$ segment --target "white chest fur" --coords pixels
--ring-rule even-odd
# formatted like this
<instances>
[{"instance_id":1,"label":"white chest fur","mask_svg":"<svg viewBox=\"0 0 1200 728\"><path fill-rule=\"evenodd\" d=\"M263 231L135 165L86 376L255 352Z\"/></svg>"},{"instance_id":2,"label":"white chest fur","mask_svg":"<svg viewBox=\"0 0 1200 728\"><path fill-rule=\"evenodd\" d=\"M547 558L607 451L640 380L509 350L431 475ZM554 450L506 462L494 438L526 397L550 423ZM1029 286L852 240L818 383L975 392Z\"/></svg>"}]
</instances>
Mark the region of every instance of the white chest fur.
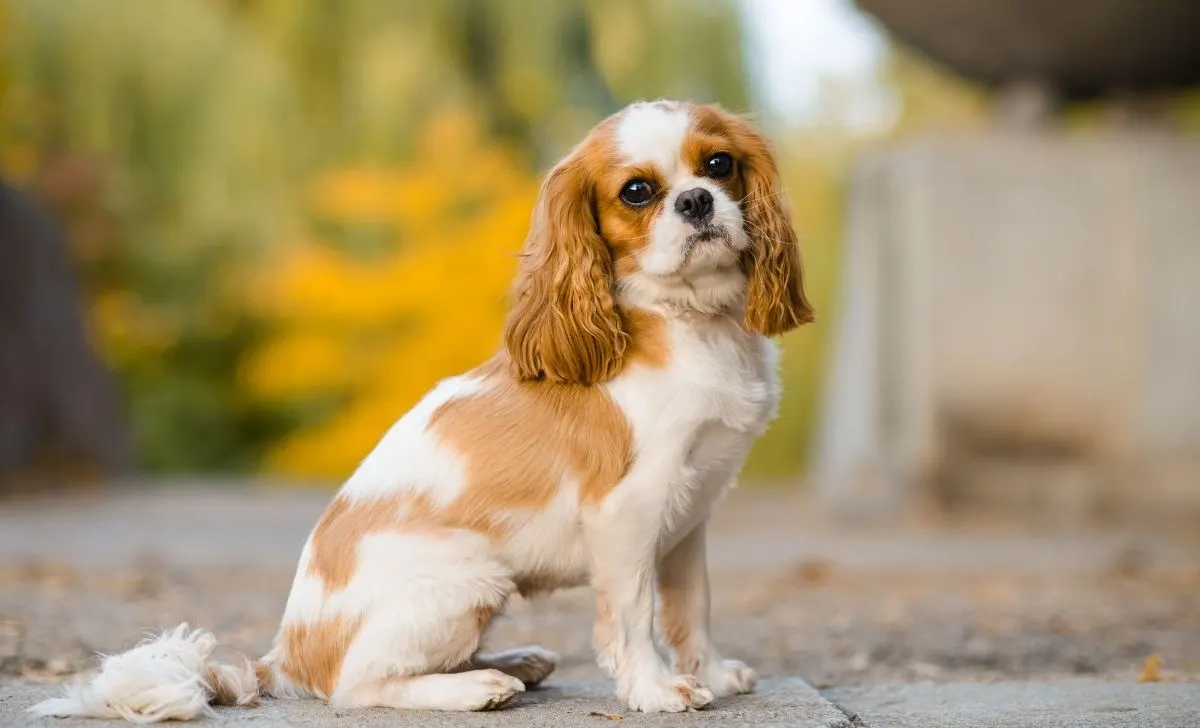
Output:
<instances>
[{"instance_id":1,"label":"white chest fur","mask_svg":"<svg viewBox=\"0 0 1200 728\"><path fill-rule=\"evenodd\" d=\"M635 367L610 385L610 392L631 422L634 438L634 463L630 480L639 481L648 470L664 481L655 485L665 501L664 546L704 517L713 501L731 484L752 444L776 414L780 392L777 373L777 350L770 340L747 333L732 318L706 316L669 321L670 363L666 368Z\"/></svg>"},{"instance_id":2,"label":"white chest fur","mask_svg":"<svg viewBox=\"0 0 1200 728\"><path fill-rule=\"evenodd\" d=\"M669 323L670 363L666 368L634 367L611 385L610 392L632 423L637 446L657 437L679 440L682 432L696 432L708 425L716 425L732 434L744 433L756 438L775 414L778 404L777 348L770 340L747 333L731 319L724 317L706 317L693 320L673 320Z\"/></svg>"}]
</instances>

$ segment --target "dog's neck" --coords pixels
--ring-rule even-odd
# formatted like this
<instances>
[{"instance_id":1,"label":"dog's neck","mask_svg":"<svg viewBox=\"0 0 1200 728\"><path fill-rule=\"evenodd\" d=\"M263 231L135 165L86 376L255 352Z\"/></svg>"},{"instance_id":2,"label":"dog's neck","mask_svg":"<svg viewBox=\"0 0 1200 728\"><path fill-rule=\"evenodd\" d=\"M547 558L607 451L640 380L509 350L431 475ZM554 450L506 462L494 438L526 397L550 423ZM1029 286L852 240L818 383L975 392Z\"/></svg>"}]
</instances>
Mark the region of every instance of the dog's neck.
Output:
<instances>
[{"instance_id":1,"label":"dog's neck","mask_svg":"<svg viewBox=\"0 0 1200 728\"><path fill-rule=\"evenodd\" d=\"M739 316L744 308L747 279L740 266L736 266L686 275L654 276L639 274L623 278L618 285L617 297L621 305L655 311L668 318L691 319L712 316Z\"/></svg>"}]
</instances>

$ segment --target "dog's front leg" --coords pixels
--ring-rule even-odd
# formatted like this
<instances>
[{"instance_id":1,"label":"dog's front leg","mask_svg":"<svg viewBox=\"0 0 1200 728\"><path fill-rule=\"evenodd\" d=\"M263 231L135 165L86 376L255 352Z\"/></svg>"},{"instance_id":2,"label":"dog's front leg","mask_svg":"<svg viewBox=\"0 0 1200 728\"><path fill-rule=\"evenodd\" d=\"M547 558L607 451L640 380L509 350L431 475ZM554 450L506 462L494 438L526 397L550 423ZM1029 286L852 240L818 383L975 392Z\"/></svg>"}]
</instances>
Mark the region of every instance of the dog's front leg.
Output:
<instances>
[{"instance_id":1,"label":"dog's front leg","mask_svg":"<svg viewBox=\"0 0 1200 728\"><path fill-rule=\"evenodd\" d=\"M710 634L710 590L706 559L706 522L702 522L661 560L657 573L660 605L659 622L664 643L673 651L675 673L698 676L716 696L725 696L753 691L758 675L741 661L722 659L713 644Z\"/></svg>"},{"instance_id":2,"label":"dog's front leg","mask_svg":"<svg viewBox=\"0 0 1200 728\"><path fill-rule=\"evenodd\" d=\"M588 539L592 557L592 578L597 600L596 644L600 665L607 667L617 682L617 694L633 709L648 712L679 712L702 708L713 700L713 694L693 675L674 675L656 651L653 635L656 555L661 513L644 501L621 504L621 494L613 493L614 502L606 502L587 522Z\"/></svg>"}]
</instances>

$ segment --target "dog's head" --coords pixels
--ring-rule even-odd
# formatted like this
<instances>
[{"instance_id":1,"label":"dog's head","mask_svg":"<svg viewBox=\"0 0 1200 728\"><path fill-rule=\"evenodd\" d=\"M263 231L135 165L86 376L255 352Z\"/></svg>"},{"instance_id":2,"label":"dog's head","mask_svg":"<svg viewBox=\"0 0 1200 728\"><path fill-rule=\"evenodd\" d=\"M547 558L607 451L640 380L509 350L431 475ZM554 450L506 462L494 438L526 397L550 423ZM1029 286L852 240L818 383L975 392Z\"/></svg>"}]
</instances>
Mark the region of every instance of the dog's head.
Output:
<instances>
[{"instance_id":1,"label":"dog's head","mask_svg":"<svg viewBox=\"0 0 1200 728\"><path fill-rule=\"evenodd\" d=\"M508 351L520 378L587 384L609 379L619 373L629 338L617 298L623 295L645 303L662 303L708 311L740 312L745 329L760 335L777 335L813 319L805 294L797 243L769 145L749 122L718 107L661 101L634 104L600 123L589 136L549 173L542 188L525 248L505 337Z\"/></svg>"}]
</instances>

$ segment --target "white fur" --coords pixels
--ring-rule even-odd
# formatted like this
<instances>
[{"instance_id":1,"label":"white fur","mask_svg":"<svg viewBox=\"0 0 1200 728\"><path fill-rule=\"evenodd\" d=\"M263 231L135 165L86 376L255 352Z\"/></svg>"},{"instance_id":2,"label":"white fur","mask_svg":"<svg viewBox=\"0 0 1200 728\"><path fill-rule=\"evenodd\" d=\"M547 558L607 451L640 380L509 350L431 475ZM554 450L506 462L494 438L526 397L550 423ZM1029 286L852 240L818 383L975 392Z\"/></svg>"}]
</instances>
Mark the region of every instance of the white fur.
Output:
<instances>
[{"instance_id":1,"label":"white fur","mask_svg":"<svg viewBox=\"0 0 1200 728\"><path fill-rule=\"evenodd\" d=\"M210 663L209 658L217 642L211 633L182 624L122 654L104 658L100 673L87 684L67 686L64 697L43 701L29 710L40 716L70 717L122 718L135 723L151 723L169 720L188 720L212 713L209 705L214 688L205 682L206 668L219 669L223 684L239 689L238 702L251 703L257 696L257 682L253 669Z\"/></svg>"},{"instance_id":2,"label":"white fur","mask_svg":"<svg viewBox=\"0 0 1200 728\"><path fill-rule=\"evenodd\" d=\"M425 431L430 415L450 399L466 397L483 391L484 385L478 380L464 375L443 380L411 410L403 415L389 430L342 487L341 493L353 499L377 497L395 492L399 488L420 489L433 497L435 502L443 505L452 501L463 488L462 459L440 444Z\"/></svg>"},{"instance_id":3,"label":"white fur","mask_svg":"<svg viewBox=\"0 0 1200 728\"><path fill-rule=\"evenodd\" d=\"M775 369L775 349L767 340L748 334L730 317L685 316L670 322L672 365L665 369L637 369L609 384L610 393L632 422L638 458L629 473L596 513L585 514L585 529L594 532L593 583L612 604L616 633L612 655L602 658L601 663L614 665L618 693L634 709L650 712L702 707L714 697L707 689L682 702L680 696L692 694L664 664L653 645L653 579L658 560L670 554L680 541L706 520L713 502L729 488L751 445L777 411L779 392ZM711 647L704 663L723 662Z\"/></svg>"},{"instance_id":4,"label":"white fur","mask_svg":"<svg viewBox=\"0 0 1200 728\"><path fill-rule=\"evenodd\" d=\"M618 151L628 164L653 164L665 170L673 165L684 142L690 123L690 113L686 106L670 101L638 102L622 110L616 133Z\"/></svg>"},{"instance_id":5,"label":"white fur","mask_svg":"<svg viewBox=\"0 0 1200 728\"><path fill-rule=\"evenodd\" d=\"M750 244L744 229L742 213L737 200L732 199L716 181L696 175L694 167L680 155L690 124L690 111L685 107L665 101L633 105L620 114L616 134L622 162L634 166L653 165L665 184L667 194L650 226L650 243L638 253L639 277L657 279L665 287L675 286L687 289L709 289L708 285L694 286L693 278L731 273L740 255ZM728 239L689 243L689 236L697 230L674 210L679 194L698 188L705 189L714 197L713 224L726 229ZM730 301L727 297L718 308L727 308Z\"/></svg>"},{"instance_id":6,"label":"white fur","mask_svg":"<svg viewBox=\"0 0 1200 728\"><path fill-rule=\"evenodd\" d=\"M626 160L656 164L671 185L669 203L656 223L639 273L621 279L618 297L623 305L649 309L666 319L670 361L663 369L635 363L603 386L631 427L633 458L623 478L600 503L583 503L573 475L563 481L551 503L537 510L492 513L509 531L500 544L472 531L437 533L386 531L365 534L357 545L353 575L346 587L331 592L309 568L314 545L305 543L283 618L284 627L337 618L359 624L331 695L315 695L341 707L377 706L476 711L501 706L525 688L519 679L494 669L517 666L539 682L553 666L553 656L536 648L472 658L479 638L477 610L499 610L525 576L567 585L590 582L612 615L598 659L615 676L618 694L633 709L650 712L701 709L717 696L751 690L757 677L750 668L719 656L708 634L708 585L704 554L704 528L714 502L733 485L749 447L775 415L779 399L776 350L769 341L744 331L739 320L747 282L737 260L747 241L739 208L717 185L686 170L679 156L690 118L686 106L658 103L634 105L620 117L616 143ZM153 642L107 661L95 682L34 708L41 715L119 716L144 722L204 715L211 692L203 683L213 637L181 627ZM463 491L465 463L426 429L432 413L449 400L484 393L488 381L459 376L442 382L388 431L343 487L340 496L355 501L417 490L436 504L448 504ZM654 640L656 577L668 573L683 579L693 635L674 658L696 674L676 674L658 653ZM672 211L675 195L701 185L714 194L716 221L730 229L729 240L695 252L684 249L689 227ZM279 698L311 695L279 671L284 645L279 644L263 660L271 674L270 693Z\"/></svg>"}]
</instances>

